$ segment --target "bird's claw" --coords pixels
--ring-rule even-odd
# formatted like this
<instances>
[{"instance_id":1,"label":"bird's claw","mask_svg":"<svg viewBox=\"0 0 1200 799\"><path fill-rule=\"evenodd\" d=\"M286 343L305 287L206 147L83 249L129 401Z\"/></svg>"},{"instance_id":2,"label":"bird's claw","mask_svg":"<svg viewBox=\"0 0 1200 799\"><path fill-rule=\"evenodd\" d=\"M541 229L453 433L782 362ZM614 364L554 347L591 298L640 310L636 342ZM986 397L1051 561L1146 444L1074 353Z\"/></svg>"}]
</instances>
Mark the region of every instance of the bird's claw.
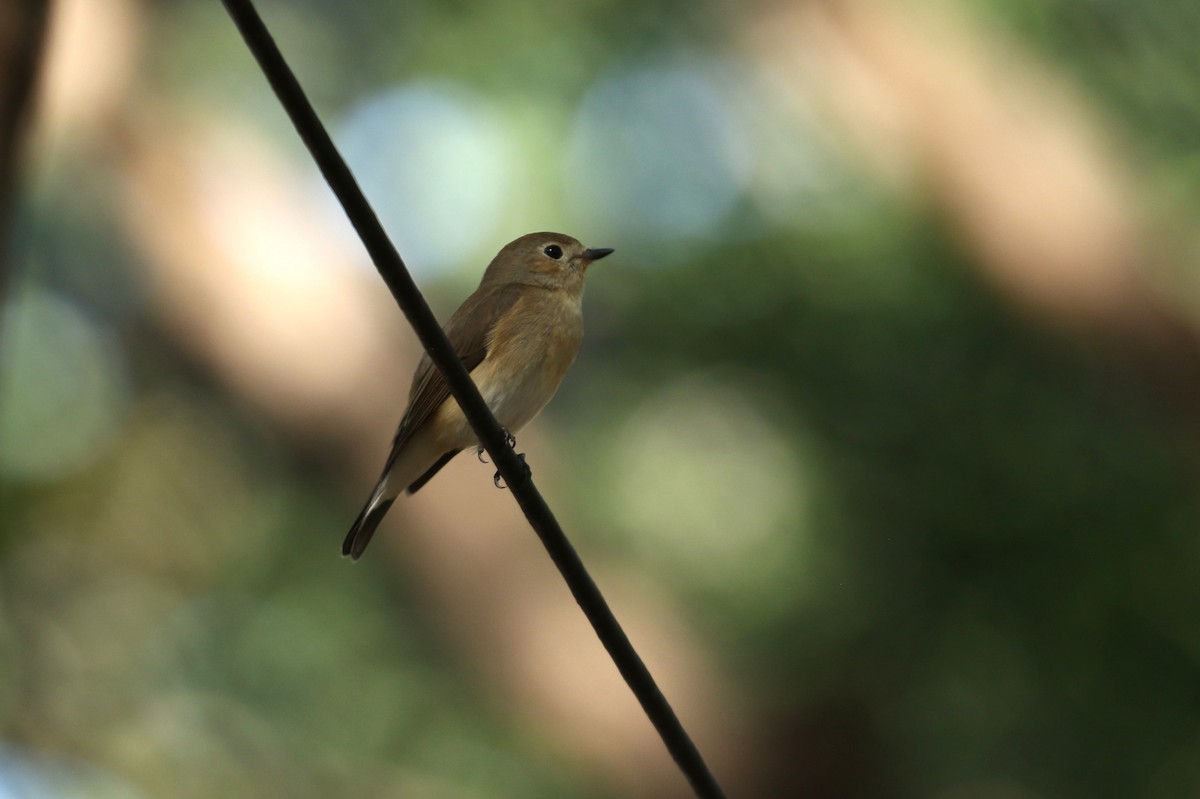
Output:
<instances>
[{"instance_id":1,"label":"bird's claw","mask_svg":"<svg viewBox=\"0 0 1200 799\"><path fill-rule=\"evenodd\" d=\"M515 437L506 428L502 428L506 445L511 448L515 447L516 441ZM477 448L477 457L481 463L485 464L489 463L485 456L485 449L481 444ZM500 478L497 472L497 480Z\"/></svg>"},{"instance_id":2,"label":"bird's claw","mask_svg":"<svg viewBox=\"0 0 1200 799\"><path fill-rule=\"evenodd\" d=\"M503 490L508 487L504 482L501 472L497 471L494 476L493 480L496 488ZM526 475L528 478L532 474L531 469L526 462L526 457L524 453L517 453L517 456L525 469Z\"/></svg>"}]
</instances>

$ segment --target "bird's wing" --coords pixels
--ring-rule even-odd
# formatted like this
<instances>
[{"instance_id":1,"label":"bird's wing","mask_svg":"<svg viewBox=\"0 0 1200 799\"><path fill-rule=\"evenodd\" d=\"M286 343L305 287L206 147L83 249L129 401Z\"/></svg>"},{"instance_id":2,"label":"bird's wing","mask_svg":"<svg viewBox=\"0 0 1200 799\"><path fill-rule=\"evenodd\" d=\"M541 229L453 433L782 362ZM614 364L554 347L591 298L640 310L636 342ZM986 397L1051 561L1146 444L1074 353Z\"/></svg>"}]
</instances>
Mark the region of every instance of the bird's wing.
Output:
<instances>
[{"instance_id":1,"label":"bird's wing","mask_svg":"<svg viewBox=\"0 0 1200 799\"><path fill-rule=\"evenodd\" d=\"M493 329L496 323L517 301L522 294L519 285L507 285L496 289L479 291L470 296L452 316L445 326L445 331L456 353L468 371L473 371L486 357ZM425 353L418 365L411 388L409 405L396 433L388 468L411 435L427 421L450 395L449 388L440 372Z\"/></svg>"}]
</instances>

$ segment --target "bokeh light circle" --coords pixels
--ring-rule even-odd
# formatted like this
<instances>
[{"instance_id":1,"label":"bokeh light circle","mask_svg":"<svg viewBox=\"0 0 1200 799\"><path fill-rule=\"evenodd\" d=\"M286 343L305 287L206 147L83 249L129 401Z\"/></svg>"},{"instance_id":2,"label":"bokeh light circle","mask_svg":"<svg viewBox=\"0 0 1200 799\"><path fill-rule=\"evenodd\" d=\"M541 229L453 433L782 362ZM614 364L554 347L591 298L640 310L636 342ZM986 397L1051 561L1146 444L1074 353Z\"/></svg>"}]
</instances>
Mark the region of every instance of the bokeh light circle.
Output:
<instances>
[{"instance_id":1,"label":"bokeh light circle","mask_svg":"<svg viewBox=\"0 0 1200 799\"><path fill-rule=\"evenodd\" d=\"M587 93L579 110L567 155L567 173L587 189L570 195L584 218L597 218L605 224L649 238L671 238L710 235L734 208L751 176L753 162L751 146L737 114L734 102L713 69L700 65L673 65L664 67L620 68L601 78Z\"/></svg>"},{"instance_id":2,"label":"bokeh light circle","mask_svg":"<svg viewBox=\"0 0 1200 799\"><path fill-rule=\"evenodd\" d=\"M112 337L78 307L56 295L36 289L17 292L4 310L0 332L0 437L0 475L44 481L66 476L90 465L118 434L130 398L125 357Z\"/></svg>"},{"instance_id":3,"label":"bokeh light circle","mask_svg":"<svg viewBox=\"0 0 1200 799\"><path fill-rule=\"evenodd\" d=\"M449 83L428 82L409 84L370 96L352 108L338 124L335 137L347 161L412 271L427 274L457 266L473 253L494 243L510 191L513 147L500 116L467 90Z\"/></svg>"}]
</instances>

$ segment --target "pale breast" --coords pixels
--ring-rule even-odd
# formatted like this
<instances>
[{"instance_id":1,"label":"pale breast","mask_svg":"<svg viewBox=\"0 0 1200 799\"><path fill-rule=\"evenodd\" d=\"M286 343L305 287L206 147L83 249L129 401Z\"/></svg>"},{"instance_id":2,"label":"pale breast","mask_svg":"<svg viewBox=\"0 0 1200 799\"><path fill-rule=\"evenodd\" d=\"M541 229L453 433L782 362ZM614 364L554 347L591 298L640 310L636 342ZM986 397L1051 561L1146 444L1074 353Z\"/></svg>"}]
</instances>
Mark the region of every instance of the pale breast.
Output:
<instances>
[{"instance_id":1,"label":"pale breast","mask_svg":"<svg viewBox=\"0 0 1200 799\"><path fill-rule=\"evenodd\" d=\"M501 425L514 434L531 421L551 399L577 356L582 342L583 328L580 300L563 291L530 290L497 325L489 342L488 355L471 374L485 400ZM450 399L439 413L448 423L451 416L457 424L449 425L457 431L455 446L467 446L475 440L456 404Z\"/></svg>"},{"instance_id":2,"label":"pale breast","mask_svg":"<svg viewBox=\"0 0 1200 799\"><path fill-rule=\"evenodd\" d=\"M583 332L581 306L578 296L573 297L565 292L533 290L518 303L518 307L496 326L488 357L480 367L488 366L487 377L480 375L481 390L502 425L514 432L532 420L552 397L579 353Z\"/></svg>"}]
</instances>

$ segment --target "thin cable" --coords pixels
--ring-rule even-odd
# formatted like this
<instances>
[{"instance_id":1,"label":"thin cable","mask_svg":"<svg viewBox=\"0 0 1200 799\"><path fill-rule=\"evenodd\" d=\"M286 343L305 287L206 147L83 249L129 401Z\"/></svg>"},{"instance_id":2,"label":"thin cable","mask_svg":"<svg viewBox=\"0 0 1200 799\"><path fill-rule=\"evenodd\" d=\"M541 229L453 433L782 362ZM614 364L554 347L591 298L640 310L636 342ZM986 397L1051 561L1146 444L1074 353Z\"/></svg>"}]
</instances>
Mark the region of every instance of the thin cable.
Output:
<instances>
[{"instance_id":1,"label":"thin cable","mask_svg":"<svg viewBox=\"0 0 1200 799\"><path fill-rule=\"evenodd\" d=\"M629 640L526 470L467 372L307 98L250 0L221 0L325 178L339 200L382 277L488 453L618 669L699 798L720 799L725 796L696 747Z\"/></svg>"}]
</instances>

